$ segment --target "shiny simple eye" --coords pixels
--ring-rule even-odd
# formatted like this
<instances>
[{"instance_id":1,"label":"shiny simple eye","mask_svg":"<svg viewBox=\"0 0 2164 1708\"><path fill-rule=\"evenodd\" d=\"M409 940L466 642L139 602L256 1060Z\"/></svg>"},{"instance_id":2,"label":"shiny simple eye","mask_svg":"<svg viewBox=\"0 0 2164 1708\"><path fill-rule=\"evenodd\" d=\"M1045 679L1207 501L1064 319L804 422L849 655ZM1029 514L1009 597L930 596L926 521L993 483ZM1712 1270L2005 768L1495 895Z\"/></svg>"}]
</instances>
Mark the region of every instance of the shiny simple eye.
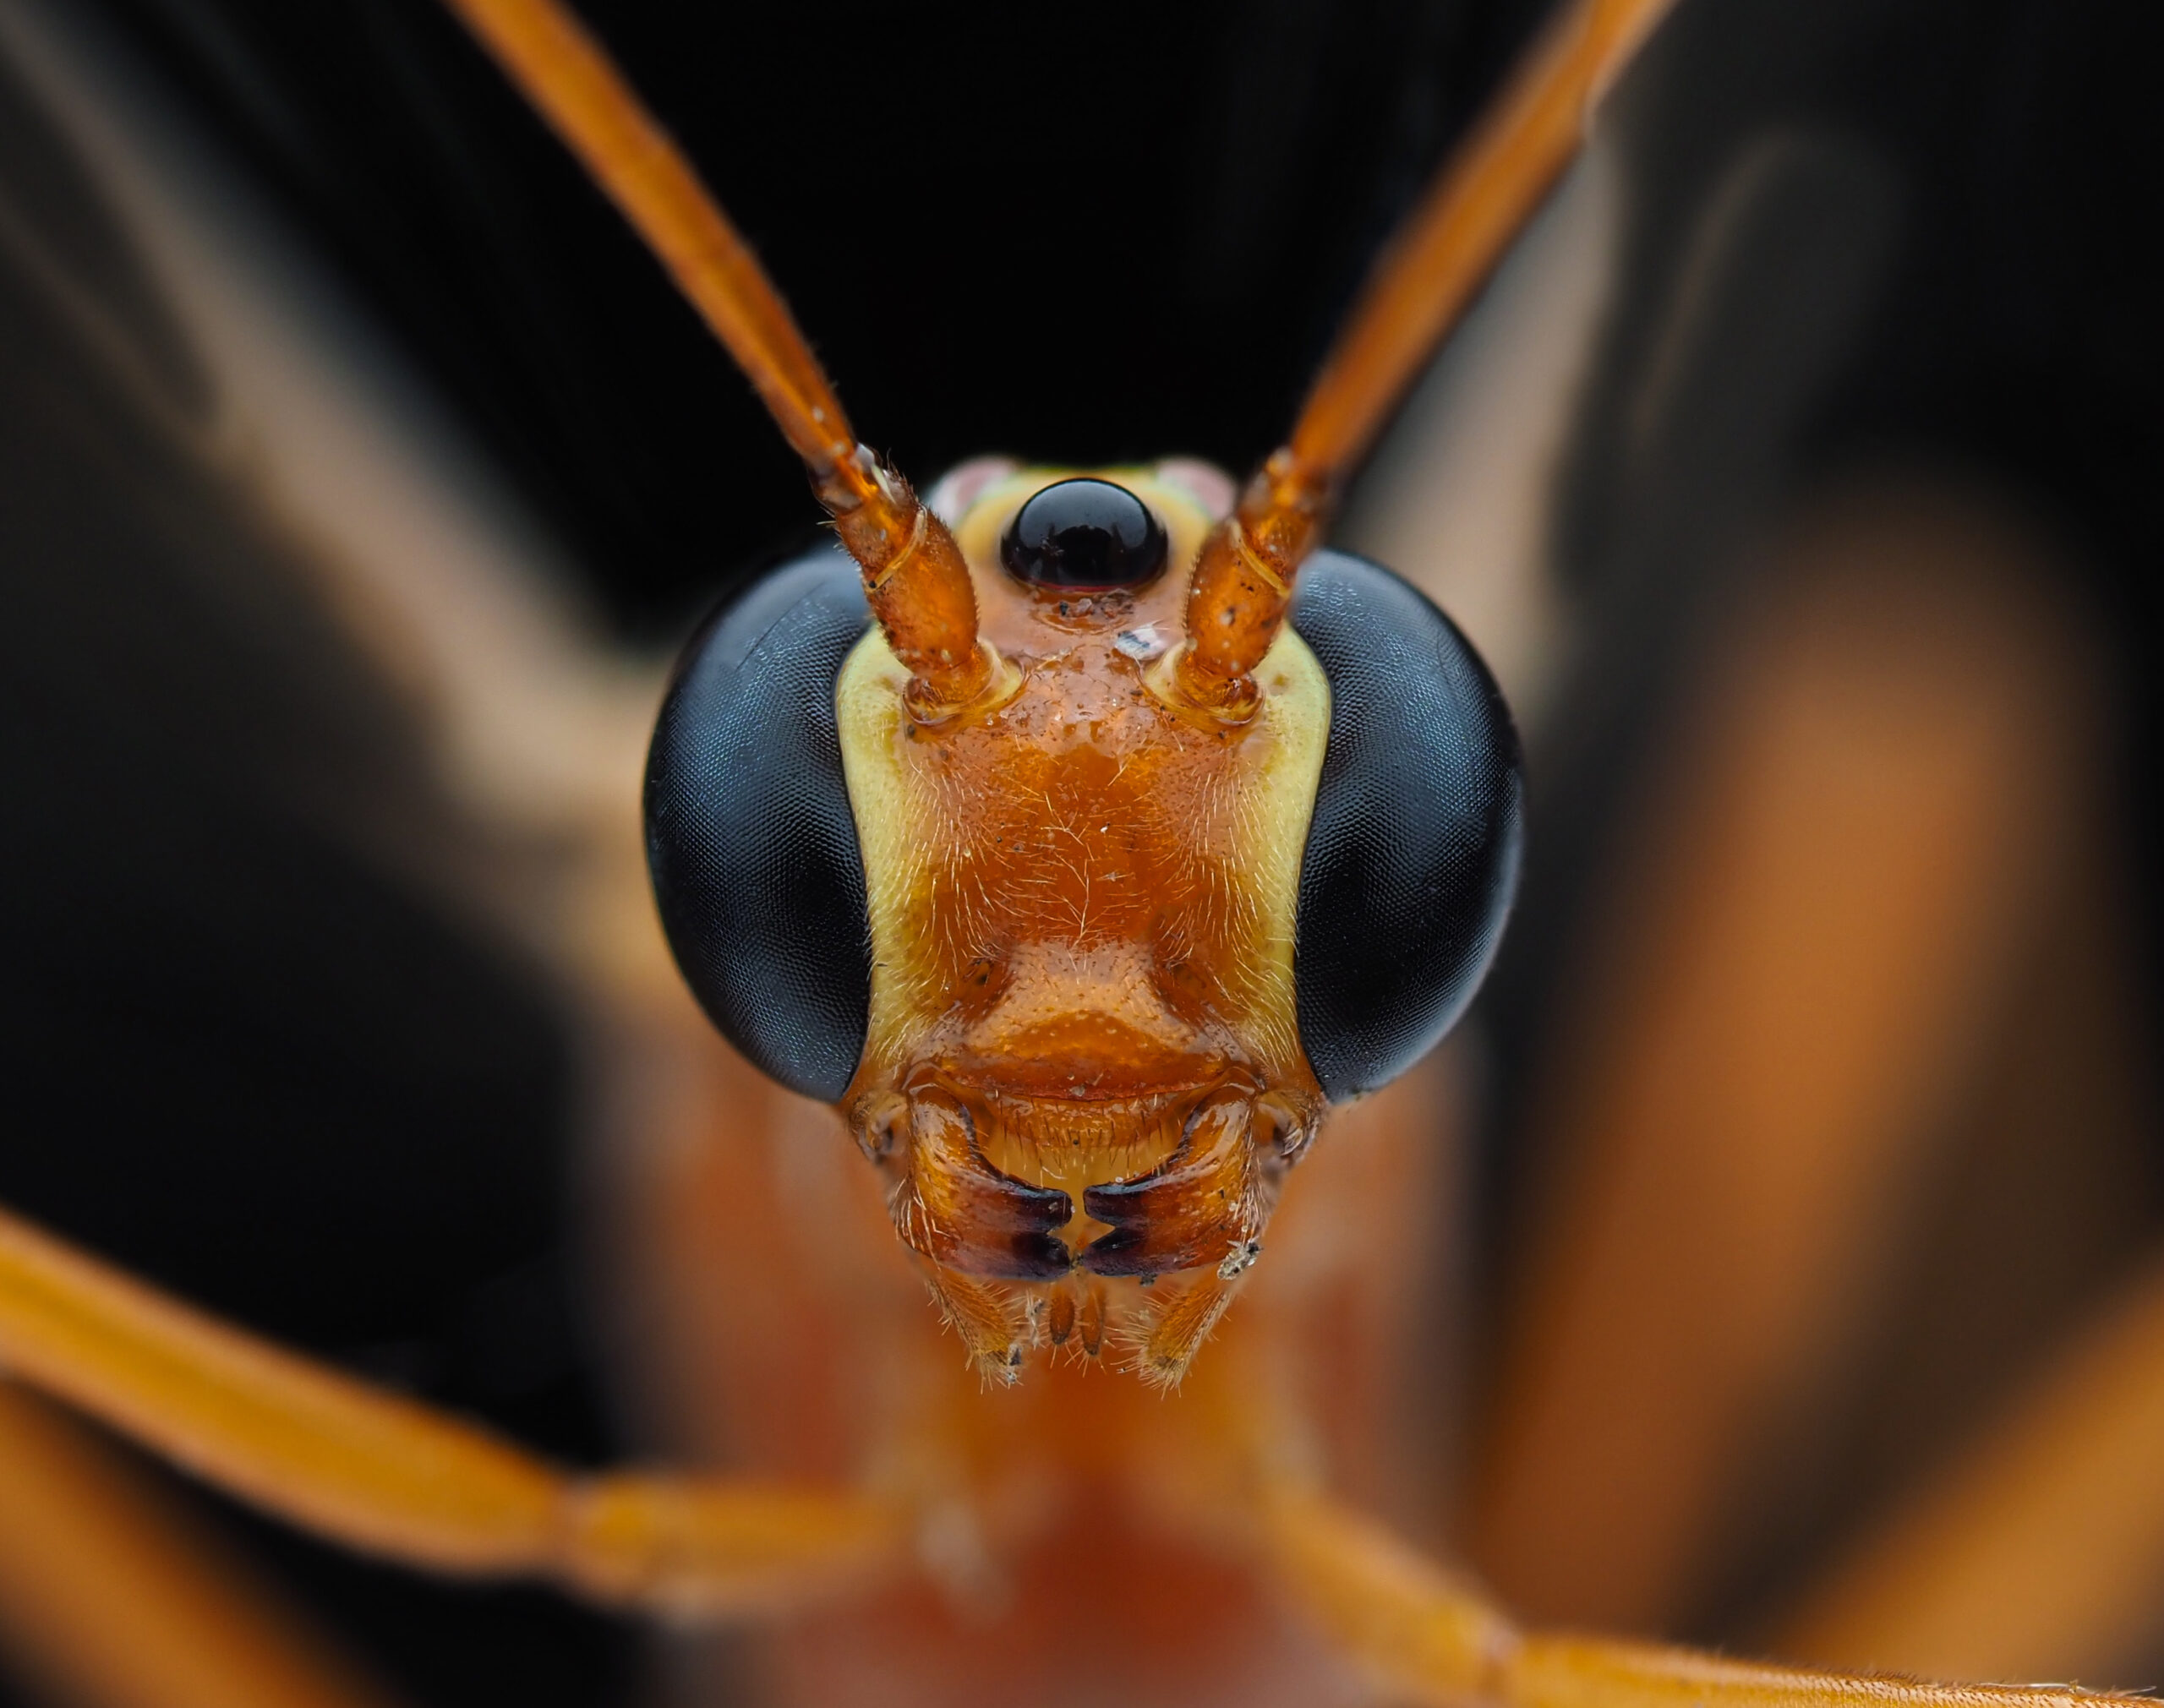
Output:
<instances>
[{"instance_id":1,"label":"shiny simple eye","mask_svg":"<svg viewBox=\"0 0 2164 1708\"><path fill-rule=\"evenodd\" d=\"M1334 1102L1379 1088L1413 1065L1462 1014L1493 957L1516 889L1522 839L1523 783L1517 738L1507 709L1485 666L1456 629L1419 592L1379 565L1325 550L1301 569L1289 619L1323 666L1331 692L1329 735L1299 877L1294 958L1296 1014L1303 1046L1325 1092Z\"/></svg>"},{"instance_id":2,"label":"shiny simple eye","mask_svg":"<svg viewBox=\"0 0 2164 1708\"><path fill-rule=\"evenodd\" d=\"M644 799L648 854L665 932L688 984L717 1027L757 1067L792 1089L832 1103L843 1096L861 1058L868 1024L871 969L863 866L841 761L834 687L844 662L871 621L856 565L838 546L827 546L779 567L721 608L688 647L664 702L649 756Z\"/></svg>"},{"instance_id":3,"label":"shiny simple eye","mask_svg":"<svg viewBox=\"0 0 2164 1708\"><path fill-rule=\"evenodd\" d=\"M1113 483L1091 478L1071 478L1044 488L1022 505L1004 534L1000 548L1002 563L1011 574L1030 585L1065 591L1102 591L1139 586L1161 572L1167 557L1167 536L1156 516L1133 494Z\"/></svg>"}]
</instances>

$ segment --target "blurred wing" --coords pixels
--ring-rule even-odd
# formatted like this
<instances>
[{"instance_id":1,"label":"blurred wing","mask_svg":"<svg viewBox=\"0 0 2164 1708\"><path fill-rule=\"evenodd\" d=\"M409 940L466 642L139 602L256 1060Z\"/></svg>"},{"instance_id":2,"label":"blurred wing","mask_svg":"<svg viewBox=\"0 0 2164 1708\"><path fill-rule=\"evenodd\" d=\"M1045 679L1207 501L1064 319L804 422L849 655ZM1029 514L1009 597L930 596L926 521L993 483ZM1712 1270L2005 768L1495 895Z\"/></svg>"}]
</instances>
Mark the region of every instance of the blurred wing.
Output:
<instances>
[{"instance_id":1,"label":"blurred wing","mask_svg":"<svg viewBox=\"0 0 2164 1708\"><path fill-rule=\"evenodd\" d=\"M9 596L0 650L0 780L6 1030L0 1045L14 1139L0 1159L0 1198L211 1307L577 1454L604 1443L573 1309L565 1202L578 1086L565 997L605 956L620 982L667 974L642 898L635 790L655 667L606 651L577 609L565 564L460 431L91 9L11 0L0 11L0 566ZM513 1596L490 1615L415 1585L389 1596L320 1550L260 1531L295 1575L450 1696L505 1688L505 1653L524 1656L526 1700L581 1701L621 1666L623 1641L599 1620ZM589 929L612 906L628 928Z\"/></svg>"}]
</instances>

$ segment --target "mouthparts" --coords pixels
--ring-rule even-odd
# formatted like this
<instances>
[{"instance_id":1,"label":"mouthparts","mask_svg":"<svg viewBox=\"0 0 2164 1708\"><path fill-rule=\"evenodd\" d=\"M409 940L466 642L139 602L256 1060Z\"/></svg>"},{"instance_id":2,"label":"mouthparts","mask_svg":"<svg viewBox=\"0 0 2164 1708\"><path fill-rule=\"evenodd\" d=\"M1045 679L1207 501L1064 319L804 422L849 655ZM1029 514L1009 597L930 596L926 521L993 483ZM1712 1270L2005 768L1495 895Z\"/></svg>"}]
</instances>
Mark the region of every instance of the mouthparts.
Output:
<instances>
[{"instance_id":1,"label":"mouthparts","mask_svg":"<svg viewBox=\"0 0 2164 1708\"><path fill-rule=\"evenodd\" d=\"M888 1210L902 1242L939 1272L928 1279L954 1318L956 1296L985 1294L984 1282L1019 1289L1054 1288L1053 1297L1017 1301L996 1287L972 1308L1003 1317L1014 1306L1033 1339L1039 1323L1073 1318L1076 1303L1060 1288L1074 1278L1155 1280L1199 1270L1220 1295L1194 1338L1198 1345L1235 1283L1255 1262L1286 1172L1304 1151L1321 1116L1320 1100L1263 1088L1245 1078L1114 1099L1074 1100L1026 1097L926 1074L904 1091L875 1091L860 1098L849 1112L853 1135L887 1181ZM1010 1379L1017 1350L1008 1344L997 1355L1002 1379ZM1192 1345L1173 1361L1183 1371Z\"/></svg>"}]
</instances>

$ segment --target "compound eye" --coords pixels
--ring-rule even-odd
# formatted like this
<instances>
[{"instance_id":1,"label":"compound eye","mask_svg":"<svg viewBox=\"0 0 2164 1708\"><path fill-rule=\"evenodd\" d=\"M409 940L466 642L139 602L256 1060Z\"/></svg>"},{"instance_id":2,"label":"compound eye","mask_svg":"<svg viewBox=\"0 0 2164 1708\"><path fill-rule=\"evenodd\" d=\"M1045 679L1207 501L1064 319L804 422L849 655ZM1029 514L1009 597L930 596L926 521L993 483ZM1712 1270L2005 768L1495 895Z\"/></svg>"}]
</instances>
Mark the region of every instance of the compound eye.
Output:
<instances>
[{"instance_id":1,"label":"compound eye","mask_svg":"<svg viewBox=\"0 0 2164 1708\"><path fill-rule=\"evenodd\" d=\"M1111 482L1079 477L1058 482L1041 490L1020 507L1001 542L1001 559L1008 572L1029 585L1063 591L1096 592L1137 587L1156 576L1164 566L1167 550L1166 533L1155 515L1134 494Z\"/></svg>"},{"instance_id":2,"label":"compound eye","mask_svg":"<svg viewBox=\"0 0 2164 1708\"><path fill-rule=\"evenodd\" d=\"M834 686L843 663L871 621L856 565L832 544L779 567L722 608L687 649L664 707L649 757L645 802L649 862L664 926L686 981L718 1027L756 1065L791 1089L831 1102L839 1100L855 1072L867 1029L871 976L864 873L839 750Z\"/></svg>"},{"instance_id":3,"label":"compound eye","mask_svg":"<svg viewBox=\"0 0 2164 1708\"><path fill-rule=\"evenodd\" d=\"M1323 667L1331 685L1330 730L1300 875L1294 959L1296 1008L1302 1043L1325 1093L1335 1102L1380 1088L1413 1063L1457 1020L1478 988L1495 951L1516 887L1522 837L1523 789L1516 734L1494 680L1463 636L1418 592L1376 565L1324 550L1302 569L1289 619Z\"/></svg>"}]
</instances>

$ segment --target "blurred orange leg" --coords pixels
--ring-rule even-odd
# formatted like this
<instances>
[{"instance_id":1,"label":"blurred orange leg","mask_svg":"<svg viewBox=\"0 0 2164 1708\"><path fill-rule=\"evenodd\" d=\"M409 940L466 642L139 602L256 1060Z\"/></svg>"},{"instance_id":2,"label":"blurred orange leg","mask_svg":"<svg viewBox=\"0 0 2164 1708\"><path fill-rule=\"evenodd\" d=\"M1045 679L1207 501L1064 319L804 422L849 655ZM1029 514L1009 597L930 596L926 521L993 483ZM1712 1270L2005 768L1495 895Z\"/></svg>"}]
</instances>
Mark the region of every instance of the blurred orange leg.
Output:
<instances>
[{"instance_id":1,"label":"blurred orange leg","mask_svg":"<svg viewBox=\"0 0 2164 1708\"><path fill-rule=\"evenodd\" d=\"M384 1708L390 1700L238 1558L133 1467L60 1413L14 1385L0 1383L0 1640L14 1667L55 1697L92 1708Z\"/></svg>"},{"instance_id":2,"label":"blurred orange leg","mask_svg":"<svg viewBox=\"0 0 2164 1708\"><path fill-rule=\"evenodd\" d=\"M1963 499L1903 488L1835 498L1791 538L1768 603L1730 631L1669 776L1650 787L1580 983L1582 1007L1555 1069L1538 1154L1566 1159L1502 1366L1470 1552L1501 1591L1533 1616L1613 1629L1673 1629L1716 1584L1732 1492L1757 1467L1770 1418L1803 1431L1822 1418L1944 1168L1967 1065L1981 1060L2036 926L2078 854L2094 689L2048 589L2052 560Z\"/></svg>"},{"instance_id":3,"label":"blurred orange leg","mask_svg":"<svg viewBox=\"0 0 2164 1708\"><path fill-rule=\"evenodd\" d=\"M2156 1262L2003 1422L1841 1569L1783 1629L1784 1651L1861 1665L1959 1668L2016 1677L2036 1665L2099 1669L2152 1663L2164 1617L2156 1590L2164 1569L2164 1262Z\"/></svg>"},{"instance_id":4,"label":"blurred orange leg","mask_svg":"<svg viewBox=\"0 0 2164 1708\"><path fill-rule=\"evenodd\" d=\"M1860 1677L1733 1662L1701 1653L1654 1645L1519 1632L1486 1598L1414 1553L1372 1521L1319 1495L1287 1490L1267 1500L1264 1521L1271 1563L1291 1596L1343 1648L1407 1700L1456 1705L1479 1699L1515 1708L2063 1708L2145 1700L2050 1687L1939 1685L1889 1677Z\"/></svg>"},{"instance_id":5,"label":"blurred orange leg","mask_svg":"<svg viewBox=\"0 0 2164 1708\"><path fill-rule=\"evenodd\" d=\"M12 1372L261 1508L341 1543L410 1565L456 1574L547 1577L593 1599L688 1614L726 1615L794 1602L895 1555L903 1536L899 1514L866 1497L658 1475L571 1476L489 1433L309 1362L212 1320L0 1212L0 1358Z\"/></svg>"}]
</instances>

